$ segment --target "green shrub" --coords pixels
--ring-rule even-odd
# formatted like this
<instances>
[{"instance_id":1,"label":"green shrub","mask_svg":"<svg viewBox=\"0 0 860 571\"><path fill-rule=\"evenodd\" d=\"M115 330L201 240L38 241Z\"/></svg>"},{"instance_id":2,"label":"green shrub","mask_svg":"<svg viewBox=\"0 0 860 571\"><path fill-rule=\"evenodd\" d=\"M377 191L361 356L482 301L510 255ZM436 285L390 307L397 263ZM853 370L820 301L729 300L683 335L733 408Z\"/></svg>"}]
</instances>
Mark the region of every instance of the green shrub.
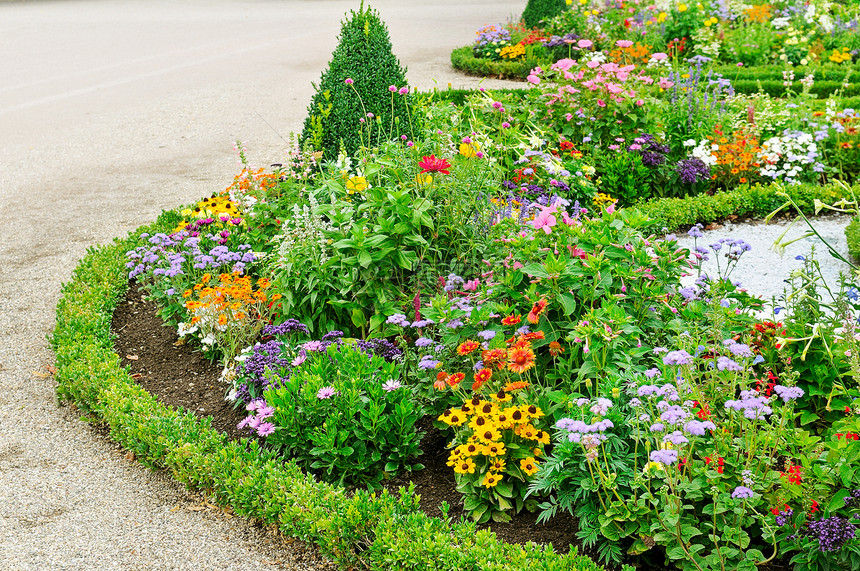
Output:
<instances>
[{"instance_id":1,"label":"green shrub","mask_svg":"<svg viewBox=\"0 0 860 571\"><path fill-rule=\"evenodd\" d=\"M845 233L849 255L855 260L860 260L860 217L855 216L846 228Z\"/></svg>"},{"instance_id":2,"label":"green shrub","mask_svg":"<svg viewBox=\"0 0 860 571\"><path fill-rule=\"evenodd\" d=\"M474 56L471 45L452 50L451 57L452 67L470 75L497 77L501 79L524 80L533 66L537 62L519 61L495 61Z\"/></svg>"},{"instance_id":3,"label":"green shrub","mask_svg":"<svg viewBox=\"0 0 860 571\"><path fill-rule=\"evenodd\" d=\"M352 157L360 147L386 136L398 135L407 127L409 120L406 95L389 91L390 86L400 89L406 85L405 71L393 53L387 28L376 11L370 8L364 9L363 2L358 11L351 11L351 17L343 23L338 43L328 67L323 73L319 84L315 85L316 93L309 106L300 141L303 146L309 144L319 151L323 151L325 158L331 160L336 158L341 148Z\"/></svg>"},{"instance_id":4,"label":"green shrub","mask_svg":"<svg viewBox=\"0 0 860 571\"><path fill-rule=\"evenodd\" d=\"M566 8L566 4L565 0L529 0L523 13L522 18L527 28L534 28L538 27L541 21L550 19L562 13Z\"/></svg>"}]
</instances>

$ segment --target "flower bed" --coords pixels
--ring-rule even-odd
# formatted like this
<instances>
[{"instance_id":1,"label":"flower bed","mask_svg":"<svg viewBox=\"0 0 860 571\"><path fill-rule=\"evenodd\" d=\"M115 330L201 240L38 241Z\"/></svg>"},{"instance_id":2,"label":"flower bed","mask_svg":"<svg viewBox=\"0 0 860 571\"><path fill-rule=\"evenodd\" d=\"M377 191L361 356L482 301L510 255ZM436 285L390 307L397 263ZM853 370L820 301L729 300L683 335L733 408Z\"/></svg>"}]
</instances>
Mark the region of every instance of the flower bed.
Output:
<instances>
[{"instance_id":1,"label":"flower bed","mask_svg":"<svg viewBox=\"0 0 860 571\"><path fill-rule=\"evenodd\" d=\"M87 256L64 291L53 341L58 357L59 394L109 424L113 436L149 465L170 469L178 479L297 537L314 542L346 566L458 569L464 566L563 569L597 569L592 560L531 545L511 547L469 523L425 516L411 490L371 492L421 469L419 419L429 417L448 443L447 463L464 511L473 522L503 524L526 510L545 522L563 511L578 518L578 538L602 563L690 569L751 569L777 560L797 567L860 566L856 542L858 401L858 293L849 276L842 284L822 284L811 258L793 275L772 320L761 320L762 303L728 278L749 245L733 237L683 250L668 231L683 225L698 239L702 222L725 216L762 216L786 202L804 213L831 203L854 209L859 115L834 94L820 107L810 93L811 80L797 93L786 75L786 98L737 96L728 79L704 72L701 58L689 67L565 58L529 74L527 93L411 94L390 57L391 85L352 77L336 60L357 53L340 47L322 83L343 90L336 100L321 90L298 143L272 170L253 168L243 147L236 146L244 168L226 190L163 216L153 226ZM229 442L202 419L167 408L132 383L110 349L109 317L129 278L135 279L184 341L220 366L219 388L244 419L236 424L248 439ZM362 8L344 27L344 41L387 41L375 16ZM630 40L618 40L623 58L643 58ZM717 257L718 275L702 274L699 263ZM353 117L356 134L332 117ZM355 151L337 146L348 134Z\"/></svg>"}]
</instances>

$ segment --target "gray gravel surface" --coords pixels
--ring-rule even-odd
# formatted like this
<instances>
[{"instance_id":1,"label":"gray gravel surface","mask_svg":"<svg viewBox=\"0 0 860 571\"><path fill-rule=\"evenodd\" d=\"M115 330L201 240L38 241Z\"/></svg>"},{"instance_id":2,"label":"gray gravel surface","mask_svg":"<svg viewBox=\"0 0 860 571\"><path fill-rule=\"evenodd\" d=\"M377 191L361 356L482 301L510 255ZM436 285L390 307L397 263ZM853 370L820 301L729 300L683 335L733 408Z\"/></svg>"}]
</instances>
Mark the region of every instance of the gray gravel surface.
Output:
<instances>
[{"instance_id":1,"label":"gray gravel surface","mask_svg":"<svg viewBox=\"0 0 860 571\"><path fill-rule=\"evenodd\" d=\"M695 240L683 232L678 232L679 245L693 250L696 244L710 250L709 246L723 238L746 241L752 248L742 256L730 274L730 278L737 281L751 294L762 297L767 303L763 316L772 317L773 299L780 305L779 299L788 287L786 281L792 272L803 267L803 262L798 256L808 257L812 255L819 263L822 279L834 293L838 291L840 274L850 277L851 267L831 255L825 245L824 240L846 259L850 259L844 230L851 218L846 215L829 215L811 218L810 222L820 236L805 236L810 230L809 225L801 219L792 225L789 219L777 219L767 224L760 222L714 224L712 229L703 231L704 236ZM727 268L724 248L718 255L710 254L710 259L702 265L702 271L711 276L718 276L717 258L722 269ZM784 243L794 241L781 252L775 246L777 241ZM691 276L682 281L687 285L695 280L695 276Z\"/></svg>"},{"instance_id":2,"label":"gray gravel surface","mask_svg":"<svg viewBox=\"0 0 860 571\"><path fill-rule=\"evenodd\" d=\"M0 570L328 569L315 550L279 538L209 506L164 475L141 467L71 409L54 406L54 382L47 370L53 358L47 343L61 286L90 245L104 243L154 219L161 212L225 188L238 171L232 147L236 139L246 142L251 160L260 165L283 161L287 134L300 130L313 88L334 49L344 12L358 7L358 1L290 0L114 0L0 0L0 323ZM450 70L449 50L470 42L477 27L502 21L523 8L523 1L379 0L371 2L389 26L395 52L407 67L410 83L420 88L478 86L478 79L460 77Z\"/></svg>"}]
</instances>

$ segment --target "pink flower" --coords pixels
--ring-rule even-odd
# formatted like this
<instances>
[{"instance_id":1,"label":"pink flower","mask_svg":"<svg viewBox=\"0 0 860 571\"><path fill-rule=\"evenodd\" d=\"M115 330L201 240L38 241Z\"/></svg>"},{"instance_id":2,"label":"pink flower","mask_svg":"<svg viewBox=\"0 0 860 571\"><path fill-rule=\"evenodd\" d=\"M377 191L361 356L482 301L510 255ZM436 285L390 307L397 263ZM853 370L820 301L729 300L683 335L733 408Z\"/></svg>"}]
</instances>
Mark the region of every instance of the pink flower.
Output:
<instances>
[{"instance_id":1,"label":"pink flower","mask_svg":"<svg viewBox=\"0 0 860 571\"><path fill-rule=\"evenodd\" d=\"M394 85L390 85L388 88L389 91L393 93L397 91L397 87Z\"/></svg>"},{"instance_id":2,"label":"pink flower","mask_svg":"<svg viewBox=\"0 0 860 571\"><path fill-rule=\"evenodd\" d=\"M658 86L663 89L667 89L672 87L675 83L665 78L661 78L658 83Z\"/></svg>"},{"instance_id":3,"label":"pink flower","mask_svg":"<svg viewBox=\"0 0 860 571\"><path fill-rule=\"evenodd\" d=\"M594 61L590 61L586 63L586 66L591 69L594 69L600 66L600 65L598 62Z\"/></svg>"},{"instance_id":4,"label":"pink flower","mask_svg":"<svg viewBox=\"0 0 860 571\"><path fill-rule=\"evenodd\" d=\"M616 150L616 152L619 148L619 145L616 144L613 144L608 146L608 148L611 150Z\"/></svg>"},{"instance_id":5,"label":"pink flower","mask_svg":"<svg viewBox=\"0 0 860 571\"><path fill-rule=\"evenodd\" d=\"M619 68L617 64L613 62L609 62L611 63L606 63L601 65L601 69L609 73L613 73L619 70Z\"/></svg>"},{"instance_id":6,"label":"pink flower","mask_svg":"<svg viewBox=\"0 0 860 571\"><path fill-rule=\"evenodd\" d=\"M661 52L657 52L652 54L652 58L656 61L662 61L668 58L668 54Z\"/></svg>"},{"instance_id":7,"label":"pink flower","mask_svg":"<svg viewBox=\"0 0 860 571\"><path fill-rule=\"evenodd\" d=\"M628 40L618 40L615 45L621 48L628 48L633 46L633 42Z\"/></svg>"},{"instance_id":8,"label":"pink flower","mask_svg":"<svg viewBox=\"0 0 860 571\"><path fill-rule=\"evenodd\" d=\"M533 74L529 74L526 78L529 83L535 84L539 84L541 82L540 81L539 77Z\"/></svg>"},{"instance_id":9,"label":"pink flower","mask_svg":"<svg viewBox=\"0 0 860 571\"><path fill-rule=\"evenodd\" d=\"M478 287L479 283L479 279L476 279L465 282L461 288L465 291L476 291Z\"/></svg>"},{"instance_id":10,"label":"pink flower","mask_svg":"<svg viewBox=\"0 0 860 571\"><path fill-rule=\"evenodd\" d=\"M636 105L642 107L640 106L644 105L644 100L640 99L639 99L635 101L635 103Z\"/></svg>"},{"instance_id":11,"label":"pink flower","mask_svg":"<svg viewBox=\"0 0 860 571\"><path fill-rule=\"evenodd\" d=\"M557 224L556 218L553 214L557 211L557 206L552 206L550 207L543 207L535 218L531 223L535 230L542 229L546 234L550 234L552 232L551 227Z\"/></svg>"},{"instance_id":12,"label":"pink flower","mask_svg":"<svg viewBox=\"0 0 860 571\"><path fill-rule=\"evenodd\" d=\"M571 218L570 217L566 211L562 211L561 213L562 217L562 222L567 225L569 226L573 226L578 224L578 223L575 219Z\"/></svg>"},{"instance_id":13,"label":"pink flower","mask_svg":"<svg viewBox=\"0 0 860 571\"><path fill-rule=\"evenodd\" d=\"M405 86L400 88L399 93L401 95L406 95L408 92L409 91L408 87Z\"/></svg>"},{"instance_id":14,"label":"pink flower","mask_svg":"<svg viewBox=\"0 0 860 571\"><path fill-rule=\"evenodd\" d=\"M610 214L614 213L615 211L615 203L613 202L606 208L606 212Z\"/></svg>"},{"instance_id":15,"label":"pink flower","mask_svg":"<svg viewBox=\"0 0 860 571\"><path fill-rule=\"evenodd\" d=\"M599 99L598 98L597 103L599 107L606 107L606 102L601 99Z\"/></svg>"},{"instance_id":16,"label":"pink flower","mask_svg":"<svg viewBox=\"0 0 860 571\"><path fill-rule=\"evenodd\" d=\"M572 120L573 116L571 113L567 113L565 116L565 118L568 122Z\"/></svg>"},{"instance_id":17,"label":"pink flower","mask_svg":"<svg viewBox=\"0 0 860 571\"><path fill-rule=\"evenodd\" d=\"M552 70L566 71L570 69L575 63L575 61L569 58L564 58L554 63L551 67Z\"/></svg>"},{"instance_id":18,"label":"pink flower","mask_svg":"<svg viewBox=\"0 0 860 571\"><path fill-rule=\"evenodd\" d=\"M354 83L353 79L349 78L345 79L345 84L350 85L352 85Z\"/></svg>"},{"instance_id":19,"label":"pink flower","mask_svg":"<svg viewBox=\"0 0 860 571\"><path fill-rule=\"evenodd\" d=\"M592 46L593 42L589 40L585 39L582 39L577 42L577 46L580 48L584 49Z\"/></svg>"},{"instance_id":20,"label":"pink flower","mask_svg":"<svg viewBox=\"0 0 860 571\"><path fill-rule=\"evenodd\" d=\"M606 83L606 88L609 93L614 94L618 94L623 92L624 90L619 84L611 83Z\"/></svg>"}]
</instances>

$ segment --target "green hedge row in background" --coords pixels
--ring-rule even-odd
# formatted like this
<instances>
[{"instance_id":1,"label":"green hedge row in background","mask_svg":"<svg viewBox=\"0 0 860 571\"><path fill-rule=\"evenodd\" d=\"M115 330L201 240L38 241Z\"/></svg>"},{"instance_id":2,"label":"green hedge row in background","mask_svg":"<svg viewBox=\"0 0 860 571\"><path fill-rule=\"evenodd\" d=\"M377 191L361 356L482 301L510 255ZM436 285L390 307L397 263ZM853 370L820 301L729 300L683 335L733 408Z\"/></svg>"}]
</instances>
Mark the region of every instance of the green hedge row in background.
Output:
<instances>
[{"instance_id":1,"label":"green hedge row in background","mask_svg":"<svg viewBox=\"0 0 860 571\"><path fill-rule=\"evenodd\" d=\"M113 350L110 329L113 310L128 288L125 252L135 246L141 232L169 231L175 225L173 213L164 213L156 223L110 245L92 249L76 268L71 282L64 285L57 309L57 324L51 340L56 356L58 398L76 403L77 407L109 426L111 437L131 451L148 467L170 470L175 478L189 487L205 490L218 503L231 506L237 514L275 525L284 533L319 546L323 552L344 567L377 570L436 570L441 571L522 569L552 571L598 571L603 568L574 550L569 554L556 554L550 547L513 545L497 541L493 532L479 531L470 521L453 522L429 517L418 510L418 500L409 489L396 494L359 492L349 496L343 489L318 481L258 445L257 441L230 441L211 427L211 418L198 419L191 413L167 407L132 381Z\"/></svg>"},{"instance_id":2,"label":"green hedge row in background","mask_svg":"<svg viewBox=\"0 0 860 571\"><path fill-rule=\"evenodd\" d=\"M532 68L541 64L537 61L497 61L474 57L470 45L452 50L451 61L454 68L470 75L484 76L503 79L524 80ZM762 91L772 96L783 96L786 89L783 82L782 69L771 66L765 66L745 68L718 66L713 71L731 80L736 93L750 94ZM825 98L842 87L845 77L849 70L853 70L847 86L840 94L844 97L860 97L860 64L835 68L816 69L800 67L794 68L795 78L792 88L796 93L803 89L799 81L808 73L813 73L816 80L809 92L820 98Z\"/></svg>"}]
</instances>

